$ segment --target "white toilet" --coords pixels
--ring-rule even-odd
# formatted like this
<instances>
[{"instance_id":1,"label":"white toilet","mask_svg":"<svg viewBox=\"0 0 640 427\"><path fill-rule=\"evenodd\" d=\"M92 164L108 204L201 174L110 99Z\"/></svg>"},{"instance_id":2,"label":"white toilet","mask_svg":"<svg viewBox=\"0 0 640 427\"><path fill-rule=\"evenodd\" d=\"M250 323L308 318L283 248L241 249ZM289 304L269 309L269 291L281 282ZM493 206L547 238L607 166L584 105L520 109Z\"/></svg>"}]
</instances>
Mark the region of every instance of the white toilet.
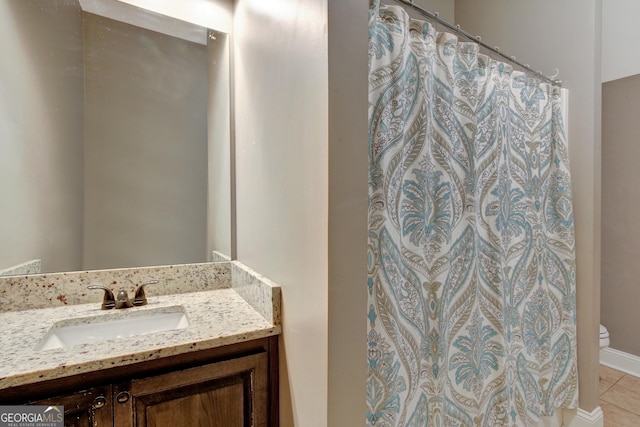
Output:
<instances>
[{"instance_id":1,"label":"white toilet","mask_svg":"<svg viewBox=\"0 0 640 427\"><path fill-rule=\"evenodd\" d=\"M610 344L609 332L608 331L603 325L600 325L600 349L602 349L609 346Z\"/></svg>"}]
</instances>

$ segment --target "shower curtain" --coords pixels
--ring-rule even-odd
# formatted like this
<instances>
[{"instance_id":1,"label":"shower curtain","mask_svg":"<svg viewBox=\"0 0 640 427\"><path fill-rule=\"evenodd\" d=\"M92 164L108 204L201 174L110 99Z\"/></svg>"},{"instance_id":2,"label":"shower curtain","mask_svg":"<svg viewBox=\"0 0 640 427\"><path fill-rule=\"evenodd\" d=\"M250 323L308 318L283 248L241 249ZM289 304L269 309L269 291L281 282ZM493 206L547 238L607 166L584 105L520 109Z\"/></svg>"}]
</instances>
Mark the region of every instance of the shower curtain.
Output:
<instances>
[{"instance_id":1,"label":"shower curtain","mask_svg":"<svg viewBox=\"0 0 640 427\"><path fill-rule=\"evenodd\" d=\"M410 19L404 9L372 2L369 33L369 229L367 426L400 426L530 426L559 408L577 408L577 385L574 228L565 123L567 92L479 53L478 44L459 41L453 34L437 32L430 23Z\"/></svg>"}]
</instances>

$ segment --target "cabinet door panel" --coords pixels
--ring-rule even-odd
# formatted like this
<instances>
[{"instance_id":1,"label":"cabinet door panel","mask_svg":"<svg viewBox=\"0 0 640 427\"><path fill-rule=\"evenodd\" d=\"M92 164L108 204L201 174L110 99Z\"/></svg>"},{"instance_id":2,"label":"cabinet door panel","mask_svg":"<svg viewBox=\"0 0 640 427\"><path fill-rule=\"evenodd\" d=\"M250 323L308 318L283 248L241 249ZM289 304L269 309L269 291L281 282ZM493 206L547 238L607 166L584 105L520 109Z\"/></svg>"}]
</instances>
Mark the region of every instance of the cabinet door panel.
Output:
<instances>
[{"instance_id":1,"label":"cabinet door panel","mask_svg":"<svg viewBox=\"0 0 640 427\"><path fill-rule=\"evenodd\" d=\"M49 398L35 402L31 402L32 405L48 405L55 406L60 405L64 406L65 427L103 427L112 426L111 386L104 386L57 397Z\"/></svg>"},{"instance_id":2,"label":"cabinet door panel","mask_svg":"<svg viewBox=\"0 0 640 427\"><path fill-rule=\"evenodd\" d=\"M115 425L121 426L118 414L126 414L125 408L129 406L133 412L133 419L122 419L122 425L132 424L137 427L169 427L182 426L205 427L266 427L267 409L268 358L266 353L256 354L147 378L134 380L128 383L115 386L115 390L127 390L131 397L129 401L123 402L121 411L115 397Z\"/></svg>"},{"instance_id":3,"label":"cabinet door panel","mask_svg":"<svg viewBox=\"0 0 640 427\"><path fill-rule=\"evenodd\" d=\"M167 400L146 406L140 402L137 406L139 410L147 412L143 415L146 419L146 425L150 427L164 427L181 425L207 427L242 427L247 426L244 405L238 402L243 402L247 392L244 384L238 383L176 399Z\"/></svg>"}]
</instances>

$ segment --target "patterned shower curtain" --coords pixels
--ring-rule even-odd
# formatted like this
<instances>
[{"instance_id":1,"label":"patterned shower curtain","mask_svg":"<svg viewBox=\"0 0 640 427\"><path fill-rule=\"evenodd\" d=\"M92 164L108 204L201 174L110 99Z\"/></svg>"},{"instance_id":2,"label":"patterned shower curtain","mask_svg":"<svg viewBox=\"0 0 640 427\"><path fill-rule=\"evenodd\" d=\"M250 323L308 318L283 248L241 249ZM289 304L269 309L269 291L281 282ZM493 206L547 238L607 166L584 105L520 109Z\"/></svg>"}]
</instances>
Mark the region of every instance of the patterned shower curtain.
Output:
<instances>
[{"instance_id":1,"label":"patterned shower curtain","mask_svg":"<svg viewBox=\"0 0 640 427\"><path fill-rule=\"evenodd\" d=\"M376 1L371 7L369 58L369 273L367 426L400 426L533 426L540 417L553 414L556 408L577 408L577 386L574 227L565 124L567 92L479 53L478 44L461 42L453 34L437 32L430 23L410 19L404 9L396 6L382 6Z\"/></svg>"}]
</instances>

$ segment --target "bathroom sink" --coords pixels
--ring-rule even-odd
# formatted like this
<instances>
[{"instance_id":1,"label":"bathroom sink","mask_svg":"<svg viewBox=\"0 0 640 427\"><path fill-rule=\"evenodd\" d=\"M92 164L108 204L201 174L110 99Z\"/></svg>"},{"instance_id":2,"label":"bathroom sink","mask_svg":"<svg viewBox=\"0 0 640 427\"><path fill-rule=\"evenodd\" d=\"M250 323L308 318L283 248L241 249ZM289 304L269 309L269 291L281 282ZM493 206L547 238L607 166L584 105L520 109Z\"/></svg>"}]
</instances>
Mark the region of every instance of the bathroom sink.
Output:
<instances>
[{"instance_id":1,"label":"bathroom sink","mask_svg":"<svg viewBox=\"0 0 640 427\"><path fill-rule=\"evenodd\" d=\"M189 327L189 320L182 306L173 306L139 311L129 309L97 316L67 319L54 323L53 325L35 347L35 351L59 348L67 348L75 345L84 344L109 340L126 338L158 332L183 329Z\"/></svg>"}]
</instances>

